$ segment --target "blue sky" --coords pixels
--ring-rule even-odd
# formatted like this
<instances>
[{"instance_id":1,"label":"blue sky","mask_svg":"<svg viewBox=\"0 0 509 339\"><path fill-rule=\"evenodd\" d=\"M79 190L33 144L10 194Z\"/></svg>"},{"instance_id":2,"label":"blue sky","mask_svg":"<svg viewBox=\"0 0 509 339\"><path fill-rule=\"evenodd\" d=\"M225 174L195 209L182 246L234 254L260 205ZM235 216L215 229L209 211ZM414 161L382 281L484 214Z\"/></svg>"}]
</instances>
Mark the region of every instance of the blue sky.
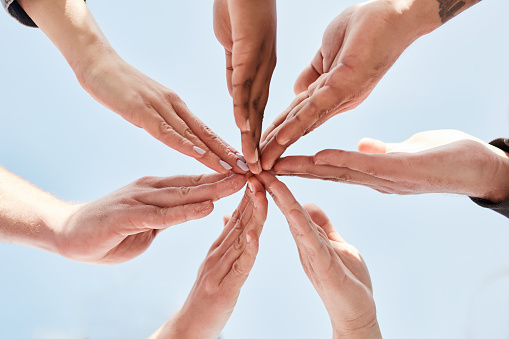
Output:
<instances>
[{"instance_id":1,"label":"blue sky","mask_svg":"<svg viewBox=\"0 0 509 339\"><path fill-rule=\"evenodd\" d=\"M386 196L367 188L294 178L283 179L300 202L313 202L324 209L345 239L356 246L364 256L372 276L380 326L385 338L506 338L509 296L509 222L502 216L474 205L468 198L454 195ZM0 164L62 199L83 202L97 199L145 175L165 176L210 172L203 165L170 149L94 101L80 86L60 53L38 29L25 28L3 13L0 17L2 55L0 105ZM218 202L213 213L204 219L176 226L160 234L148 251L129 263L105 267L72 262L49 253L0 243L0 336L8 338L60 339L89 338L108 339L148 337L183 303L195 279L196 272L209 247L222 228L222 215L232 213L240 198L241 192ZM459 129L486 140L509 135L509 47L507 41L509 2L488 0L473 7L433 33L416 41L400 58L361 107L334 118L290 148L287 154L312 154L324 148L355 149L358 139L367 136L391 142L402 141L418 131L447 128ZM152 1L147 5L113 0L87 2L107 37L123 58L145 73L178 93L196 115L239 150L240 140L225 82L223 52L212 31L212 1ZM297 252L284 218L271 201L257 262L242 292L235 311L224 331L224 338L327 338L332 335L326 310L300 267ZM315 54L327 23L354 1L282 1L278 1L278 60L266 113L266 125L292 101L294 79Z\"/></svg>"}]
</instances>

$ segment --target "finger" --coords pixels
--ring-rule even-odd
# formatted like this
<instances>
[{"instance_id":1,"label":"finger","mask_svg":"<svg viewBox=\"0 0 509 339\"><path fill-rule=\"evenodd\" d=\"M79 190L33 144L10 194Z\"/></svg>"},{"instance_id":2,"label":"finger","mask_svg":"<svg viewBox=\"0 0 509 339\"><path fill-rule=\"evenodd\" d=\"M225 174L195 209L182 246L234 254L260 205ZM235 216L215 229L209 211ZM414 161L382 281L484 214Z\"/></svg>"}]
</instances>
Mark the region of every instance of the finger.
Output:
<instances>
[{"instance_id":1,"label":"finger","mask_svg":"<svg viewBox=\"0 0 509 339\"><path fill-rule=\"evenodd\" d=\"M295 107L308 97L307 93L306 92L302 92L294 98L290 105L281 113L275 118L271 124L264 132L261 139L262 142L267 140L268 138L275 129L284 122L287 117L287 116L293 109Z\"/></svg>"},{"instance_id":2,"label":"finger","mask_svg":"<svg viewBox=\"0 0 509 339\"><path fill-rule=\"evenodd\" d=\"M397 154L368 154L357 152L351 152L339 150L324 150L317 153L314 157L315 164L322 165L329 165L341 167L346 167L356 171L368 174L380 178L393 181L404 179L409 175L407 166L404 165L409 162L403 162ZM411 155L407 155L407 159L411 159Z\"/></svg>"},{"instance_id":3,"label":"finger","mask_svg":"<svg viewBox=\"0 0 509 339\"><path fill-rule=\"evenodd\" d=\"M273 138L265 144L263 149L261 153L261 159L262 169L266 171L271 170L274 164L286 150L288 148L279 144L276 140L276 138Z\"/></svg>"},{"instance_id":4,"label":"finger","mask_svg":"<svg viewBox=\"0 0 509 339\"><path fill-rule=\"evenodd\" d=\"M147 177L139 179L141 185L143 186L145 181L147 182L147 185L156 188L182 187L197 186L214 183L230 178L230 179L237 176L246 178L242 175L237 174L230 172L228 173L215 173L196 175L181 175L166 177Z\"/></svg>"},{"instance_id":5,"label":"finger","mask_svg":"<svg viewBox=\"0 0 509 339\"><path fill-rule=\"evenodd\" d=\"M216 201L239 191L245 184L246 180L244 176L240 175L232 175L216 182L209 183L196 186L180 186L157 189L158 190L150 190L141 194L137 198L140 202L161 207L171 207L209 200Z\"/></svg>"},{"instance_id":6,"label":"finger","mask_svg":"<svg viewBox=\"0 0 509 339\"><path fill-rule=\"evenodd\" d=\"M276 203L287 219L293 236L298 247L302 250L304 245L307 255L318 250L322 251L323 244L317 231L306 211L303 208L296 200L293 195L287 187L273 175L267 172L262 172L258 177L262 182L267 190L271 193Z\"/></svg>"},{"instance_id":7,"label":"finger","mask_svg":"<svg viewBox=\"0 0 509 339\"><path fill-rule=\"evenodd\" d=\"M307 102L308 97L306 93L301 93L291 104L283 113L278 116L271 126L275 127L267 134L265 142L267 142L274 138L284 122L285 121L291 119ZM275 126L276 122L279 125Z\"/></svg>"},{"instance_id":8,"label":"finger","mask_svg":"<svg viewBox=\"0 0 509 339\"><path fill-rule=\"evenodd\" d=\"M242 140L242 149L244 154L255 154L253 159L246 158L249 167L252 173L257 174L262 171L261 164L259 160L260 151L259 144L261 135L264 112L268 99L269 95L270 81L275 64L263 64L258 71L251 91L250 120L251 121L250 125L255 127L253 131L241 134Z\"/></svg>"},{"instance_id":9,"label":"finger","mask_svg":"<svg viewBox=\"0 0 509 339\"><path fill-rule=\"evenodd\" d=\"M224 215L223 218L223 226L226 227L232 217L231 215Z\"/></svg>"},{"instance_id":10,"label":"finger","mask_svg":"<svg viewBox=\"0 0 509 339\"><path fill-rule=\"evenodd\" d=\"M276 139L279 144L287 147L292 144L305 134L316 122L325 117L326 117L328 112L332 112L338 105L338 95L334 89L328 85L315 91L306 103L291 119L287 119L282 125L276 136Z\"/></svg>"},{"instance_id":11,"label":"finger","mask_svg":"<svg viewBox=\"0 0 509 339\"><path fill-rule=\"evenodd\" d=\"M248 277L255 262L259 246L259 241L254 232L251 231L246 234L246 240L245 238L246 245L238 257L232 263L226 262L231 260L229 258L222 263L222 267L227 273L221 281L219 285L221 287L225 286L227 290L236 294L235 296L237 296Z\"/></svg>"},{"instance_id":12,"label":"finger","mask_svg":"<svg viewBox=\"0 0 509 339\"><path fill-rule=\"evenodd\" d=\"M358 146L358 150L363 153L385 153L386 151L386 144L382 141L369 138L364 138L359 141Z\"/></svg>"},{"instance_id":13,"label":"finger","mask_svg":"<svg viewBox=\"0 0 509 339\"><path fill-rule=\"evenodd\" d=\"M239 161L238 152L215 133L199 119L194 114L193 115L182 100L179 103L174 105L177 113L189 127L193 131L212 153L218 157L218 165L223 169L219 171L223 173L233 169L236 173L245 173L247 167L243 161Z\"/></svg>"},{"instance_id":14,"label":"finger","mask_svg":"<svg viewBox=\"0 0 509 339\"><path fill-rule=\"evenodd\" d=\"M345 242L344 240L336 230L332 224L330 220L326 214L321 208L314 204L310 203L303 204L303 207L308 213L314 223L324 230L325 233L330 240L340 242Z\"/></svg>"},{"instance_id":15,"label":"finger","mask_svg":"<svg viewBox=\"0 0 509 339\"><path fill-rule=\"evenodd\" d=\"M263 186L259 182L259 185L263 192L255 188L253 197L254 205L254 213L249 223L240 237L242 245L239 246L237 242L227 252L224 256L222 262L225 268L229 268L224 272L225 276L222 283L233 288L241 288L254 264L258 250L258 245L263 226L267 216L267 210L268 204Z\"/></svg>"},{"instance_id":16,"label":"finger","mask_svg":"<svg viewBox=\"0 0 509 339\"><path fill-rule=\"evenodd\" d=\"M208 215L213 211L214 206L212 201L205 201L201 202L166 208L162 208L155 206L151 206L147 205L131 209L127 211L122 211L127 218L128 216L129 222L122 223L123 227L119 232L123 235L131 235L153 229L158 230L166 229L171 226L183 223L187 221L199 219Z\"/></svg>"},{"instance_id":17,"label":"finger","mask_svg":"<svg viewBox=\"0 0 509 339\"><path fill-rule=\"evenodd\" d=\"M295 95L304 91L307 91L309 86L318 79L323 72L323 57L320 49L315 56L311 64L306 67L301 73L298 77L294 85L294 89Z\"/></svg>"},{"instance_id":18,"label":"finger","mask_svg":"<svg viewBox=\"0 0 509 339\"><path fill-rule=\"evenodd\" d=\"M248 187L245 194L245 202L241 202L228 226L226 227L229 231L227 235L222 234L218 239L222 239L218 247L218 253L222 255L225 252L237 241L248 224L252 223L253 218L258 219L262 216L264 221L266 217L266 208L263 207L266 203L265 190L263 186L256 178L253 177L249 179ZM258 210L258 206L262 206L262 210Z\"/></svg>"},{"instance_id":19,"label":"finger","mask_svg":"<svg viewBox=\"0 0 509 339\"><path fill-rule=\"evenodd\" d=\"M230 96L233 96L232 81L233 68L232 63L232 54L230 50L225 49L226 70L226 74L227 86Z\"/></svg>"},{"instance_id":20,"label":"finger","mask_svg":"<svg viewBox=\"0 0 509 339\"><path fill-rule=\"evenodd\" d=\"M222 244L226 238L235 227L241 227L240 220L244 212L251 201L251 195L250 190L246 189L242 198L237 208L236 208L227 224L224 227L220 235L214 242L211 247L209 252L215 250L218 246Z\"/></svg>"},{"instance_id":21,"label":"finger","mask_svg":"<svg viewBox=\"0 0 509 339\"><path fill-rule=\"evenodd\" d=\"M152 105L155 112L155 122L157 125L152 127L158 134L158 139L162 141L169 146L180 152L190 156L196 159L208 167L218 172L223 173L228 172L229 169L222 165L221 158L202 141L203 140L194 133L195 129L187 124L181 117L187 114L193 115L186 107L187 112L183 114L181 106L186 106L179 97L173 92L167 92L167 97L162 100L156 100Z\"/></svg>"},{"instance_id":22,"label":"finger","mask_svg":"<svg viewBox=\"0 0 509 339\"><path fill-rule=\"evenodd\" d=\"M367 186L371 188L375 188L390 186L395 184L391 181L383 179L364 173L353 170L349 168L327 165L316 165L313 158L308 156L289 156L278 160L274 166L273 169L276 175L286 175L307 176L316 179L326 180L350 184L354 184Z\"/></svg>"}]
</instances>

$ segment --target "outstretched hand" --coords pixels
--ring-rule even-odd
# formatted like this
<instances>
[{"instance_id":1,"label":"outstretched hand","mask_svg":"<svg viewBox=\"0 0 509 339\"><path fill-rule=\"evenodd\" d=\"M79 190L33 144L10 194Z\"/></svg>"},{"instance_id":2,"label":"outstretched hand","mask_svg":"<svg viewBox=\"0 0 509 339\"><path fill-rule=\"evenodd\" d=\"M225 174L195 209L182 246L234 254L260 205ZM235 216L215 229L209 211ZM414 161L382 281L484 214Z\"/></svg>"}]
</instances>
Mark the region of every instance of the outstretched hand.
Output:
<instances>
[{"instance_id":1,"label":"outstretched hand","mask_svg":"<svg viewBox=\"0 0 509 339\"><path fill-rule=\"evenodd\" d=\"M296 81L294 89L297 96L287 109L279 115L265 131L262 137L262 166L264 170L270 170L276 161L288 147L304 135L310 132L335 115L353 109L363 102L404 50L418 37L432 30L434 26L422 22L423 12L417 17L409 14L407 1L374 0L351 6L334 19L325 30L321 46L309 66L304 69Z\"/></svg>"},{"instance_id":2,"label":"outstretched hand","mask_svg":"<svg viewBox=\"0 0 509 339\"><path fill-rule=\"evenodd\" d=\"M375 303L373 297L371 279L366 265L357 249L345 241L336 230L324 212L316 205L308 204L303 207L299 204L286 186L271 174L263 171L259 176L265 187L271 194L288 221L292 235L296 244L303 269L320 296L329 314L334 333L334 338L364 339L371 338L382 338L377 320Z\"/></svg>"},{"instance_id":3,"label":"outstretched hand","mask_svg":"<svg viewBox=\"0 0 509 339\"><path fill-rule=\"evenodd\" d=\"M241 132L242 150L249 167L253 173L261 173L259 145L261 133L264 110L268 100L270 82L276 63L276 0L214 0L214 30L217 38L225 49L226 63L226 74L228 89L233 99L233 105L235 120Z\"/></svg>"},{"instance_id":4,"label":"outstretched hand","mask_svg":"<svg viewBox=\"0 0 509 339\"><path fill-rule=\"evenodd\" d=\"M254 264L258 251L258 243L267 214L267 202L264 186L254 177L250 177L245 194L231 218L226 216L224 228L217 240L213 243L206 257L199 270L197 279L183 307L170 318L151 338L208 339L217 339L231 315L233 311L242 288Z\"/></svg>"},{"instance_id":5,"label":"outstretched hand","mask_svg":"<svg viewBox=\"0 0 509 339\"><path fill-rule=\"evenodd\" d=\"M213 174L196 176L154 177L144 177L99 200L90 203L74 206L71 214L59 225L55 229L57 250L62 256L79 261L100 264L112 264L124 262L137 256L146 250L159 232L171 226L207 216L213 209L213 202L237 192L245 185L246 180L244 175L230 174Z\"/></svg>"},{"instance_id":6,"label":"outstretched hand","mask_svg":"<svg viewBox=\"0 0 509 339\"><path fill-rule=\"evenodd\" d=\"M409 194L434 193L456 193L485 199L497 203L509 199L509 159L507 153L468 134L454 130L435 130L418 133L402 143L389 143L367 138L360 140L358 147L360 152L352 152L340 150L324 150L311 157L300 156L281 158L273 168L277 175L290 175L363 185L384 193Z\"/></svg>"}]
</instances>

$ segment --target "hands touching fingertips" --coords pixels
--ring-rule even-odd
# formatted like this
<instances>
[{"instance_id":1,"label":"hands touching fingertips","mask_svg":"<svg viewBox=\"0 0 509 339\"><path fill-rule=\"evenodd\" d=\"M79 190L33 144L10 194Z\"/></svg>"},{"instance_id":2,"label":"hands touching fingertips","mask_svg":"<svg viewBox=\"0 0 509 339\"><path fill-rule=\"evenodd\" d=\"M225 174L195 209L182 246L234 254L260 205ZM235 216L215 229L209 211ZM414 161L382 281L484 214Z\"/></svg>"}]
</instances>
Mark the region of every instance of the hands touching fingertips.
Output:
<instances>
[{"instance_id":1,"label":"hands touching fingertips","mask_svg":"<svg viewBox=\"0 0 509 339\"><path fill-rule=\"evenodd\" d=\"M404 50L418 37L432 30L436 23L414 9L410 9L406 1L375 1L362 3L349 7L333 20L326 29L323 36L322 44L310 65L305 68L295 82L294 90L297 97L283 113L279 115L265 132L262 141L262 166L264 170L270 170L275 162L290 145L334 116L353 109L363 102Z\"/></svg>"},{"instance_id":2,"label":"hands touching fingertips","mask_svg":"<svg viewBox=\"0 0 509 339\"><path fill-rule=\"evenodd\" d=\"M227 322L233 311L242 288L254 264L258 251L259 240L267 214L267 202L264 186L254 177L250 177L244 196L231 217L225 217L225 225L217 240L211 246L204 261L200 267L196 281L183 307L171 317L169 321L150 338L209 339L217 339Z\"/></svg>"},{"instance_id":3,"label":"hands touching fingertips","mask_svg":"<svg viewBox=\"0 0 509 339\"><path fill-rule=\"evenodd\" d=\"M242 152L251 171L256 174L261 172L260 154L259 143L261 134L264 111L268 100L270 82L276 63L276 0L214 0L214 30L217 38L224 48L226 60L226 74L228 89L233 99L233 106L235 121L241 132Z\"/></svg>"},{"instance_id":4,"label":"hands touching fingertips","mask_svg":"<svg viewBox=\"0 0 509 339\"><path fill-rule=\"evenodd\" d=\"M55 227L56 239L56 247L61 255L73 260L101 264L111 264L123 262L132 259L146 250L159 232L171 226L207 216L214 208L213 203L240 190L247 183L244 175L230 174L213 174L197 176L153 177L145 177L97 201L73 207L72 211L62 224Z\"/></svg>"},{"instance_id":5,"label":"hands touching fingertips","mask_svg":"<svg viewBox=\"0 0 509 339\"><path fill-rule=\"evenodd\" d=\"M506 179L509 175L509 160L507 154L502 150L465 133L454 130L437 130L418 133L402 143L386 143L377 140L365 138L359 142L359 153L340 150L324 150L311 157L300 156L281 158L273 168L277 175L289 175L342 182L367 186L383 193L410 194L435 193L455 193L484 199L496 203L506 200L509 196L509 184Z\"/></svg>"},{"instance_id":6,"label":"hands touching fingertips","mask_svg":"<svg viewBox=\"0 0 509 339\"><path fill-rule=\"evenodd\" d=\"M344 240L335 229L325 213L315 205L309 204L302 207L285 185L268 172L262 172L259 177L288 221L291 233L295 241L303 269L320 296L329 314L333 328L334 338L363 339L374 338L382 338L377 319L370 276L366 265L358 251Z\"/></svg>"}]
</instances>

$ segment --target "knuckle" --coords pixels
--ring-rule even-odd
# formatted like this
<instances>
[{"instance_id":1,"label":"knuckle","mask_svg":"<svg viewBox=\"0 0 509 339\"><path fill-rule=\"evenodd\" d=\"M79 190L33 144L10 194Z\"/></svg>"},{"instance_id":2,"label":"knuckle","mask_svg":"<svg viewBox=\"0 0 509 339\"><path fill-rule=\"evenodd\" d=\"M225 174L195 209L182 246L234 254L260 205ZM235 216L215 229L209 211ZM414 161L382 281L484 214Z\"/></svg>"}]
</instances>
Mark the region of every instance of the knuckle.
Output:
<instances>
[{"instance_id":1,"label":"knuckle","mask_svg":"<svg viewBox=\"0 0 509 339\"><path fill-rule=\"evenodd\" d=\"M245 275L246 274L246 270L242 267L242 264L238 261L240 260L236 260L233 264L231 270L232 274L237 277L240 277Z\"/></svg>"},{"instance_id":2,"label":"knuckle","mask_svg":"<svg viewBox=\"0 0 509 339\"><path fill-rule=\"evenodd\" d=\"M203 181L205 177L205 174L199 174L201 175L196 175L190 176L190 179L191 185L196 186L200 185Z\"/></svg>"},{"instance_id":3,"label":"knuckle","mask_svg":"<svg viewBox=\"0 0 509 339\"><path fill-rule=\"evenodd\" d=\"M244 247L244 243L241 238L242 237L238 237L234 243L233 246L234 250L238 251L242 251Z\"/></svg>"},{"instance_id":4,"label":"knuckle","mask_svg":"<svg viewBox=\"0 0 509 339\"><path fill-rule=\"evenodd\" d=\"M175 193L178 194L176 195L182 198L188 196L191 190L191 188L189 187L179 187L175 189Z\"/></svg>"},{"instance_id":5,"label":"knuckle","mask_svg":"<svg viewBox=\"0 0 509 339\"><path fill-rule=\"evenodd\" d=\"M154 177L150 176L143 176L135 181L135 184L138 186L144 187L149 186L153 183L154 179Z\"/></svg>"}]
</instances>

